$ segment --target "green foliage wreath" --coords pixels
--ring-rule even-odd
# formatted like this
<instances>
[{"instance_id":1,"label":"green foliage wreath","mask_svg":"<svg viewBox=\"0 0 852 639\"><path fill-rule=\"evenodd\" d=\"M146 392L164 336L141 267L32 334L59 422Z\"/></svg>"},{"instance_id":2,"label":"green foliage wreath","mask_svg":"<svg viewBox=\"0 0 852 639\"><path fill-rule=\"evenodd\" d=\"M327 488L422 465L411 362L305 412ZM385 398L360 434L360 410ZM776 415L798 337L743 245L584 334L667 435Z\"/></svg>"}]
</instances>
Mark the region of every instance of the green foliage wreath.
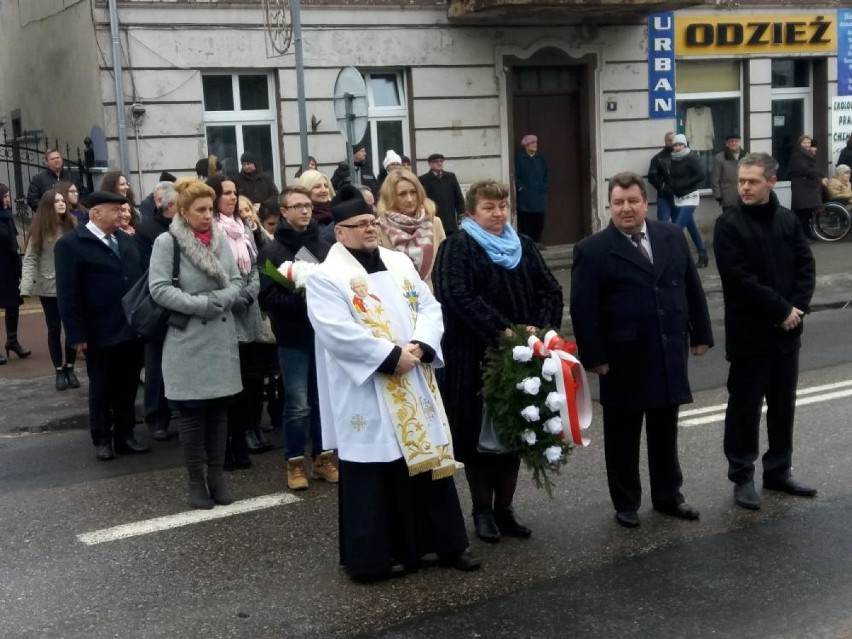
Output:
<instances>
[{"instance_id":1,"label":"green foliage wreath","mask_svg":"<svg viewBox=\"0 0 852 639\"><path fill-rule=\"evenodd\" d=\"M544 488L551 498L554 484L551 474L558 474L567 461L567 455L571 452L572 446L563 431L553 432L557 427L553 419L559 420L559 410L548 407L547 400L558 393L554 378L548 379L542 375L543 360L536 357L529 357L527 342L529 335L524 325L513 326L513 335L503 335L496 347L489 348L486 353L483 375L483 400L500 443L511 452L518 454L528 468L532 469L534 482L538 488ZM519 387L526 380L534 380L526 384L528 390L534 390L540 381L539 389L533 394ZM537 409L539 419L531 419L536 411L529 407ZM543 337L544 330L536 336Z\"/></svg>"}]
</instances>

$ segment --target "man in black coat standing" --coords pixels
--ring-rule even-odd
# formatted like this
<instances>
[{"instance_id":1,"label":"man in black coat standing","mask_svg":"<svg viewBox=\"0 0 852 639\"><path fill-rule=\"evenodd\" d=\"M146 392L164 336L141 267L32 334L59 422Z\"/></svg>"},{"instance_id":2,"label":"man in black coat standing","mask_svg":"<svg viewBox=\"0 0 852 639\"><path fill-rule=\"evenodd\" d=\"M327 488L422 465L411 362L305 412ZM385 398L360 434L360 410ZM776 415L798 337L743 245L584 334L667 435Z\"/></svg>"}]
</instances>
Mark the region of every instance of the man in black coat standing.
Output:
<instances>
[{"instance_id":1,"label":"man in black coat standing","mask_svg":"<svg viewBox=\"0 0 852 639\"><path fill-rule=\"evenodd\" d=\"M759 426L763 401L767 404L768 450L763 457L763 488L808 497L816 495L817 490L796 481L791 476L793 427L803 315L808 312L815 285L815 262L803 229L792 212L781 206L772 188L777 180L778 163L766 153L751 153L740 161L738 169L739 206L735 210L724 212L716 222L714 234L714 250L723 290L725 310L726 352L730 367L727 384L729 396L725 422L724 449L728 462L728 477L734 484L734 500L741 507L755 511L761 504L753 483L754 466L759 450Z\"/></svg>"},{"instance_id":2,"label":"man in black coat standing","mask_svg":"<svg viewBox=\"0 0 852 639\"><path fill-rule=\"evenodd\" d=\"M279 192L271 175L258 167L256 158L252 153L246 152L240 156L241 166L241 172L233 178L239 194L249 198L252 203L258 204L270 198L277 197Z\"/></svg>"},{"instance_id":3,"label":"man in black coat standing","mask_svg":"<svg viewBox=\"0 0 852 639\"><path fill-rule=\"evenodd\" d=\"M438 152L429 156L427 160L431 169L419 177L428 197L435 202L438 214L443 224L447 237L458 230L458 221L465 213L465 204L463 195L456 175L443 169L445 157Z\"/></svg>"},{"instance_id":4,"label":"man in black coat standing","mask_svg":"<svg viewBox=\"0 0 852 639\"><path fill-rule=\"evenodd\" d=\"M90 221L63 236L55 245L58 305L68 341L75 347L79 355L85 353L89 385L89 422L97 459L104 462L115 458L115 452L123 454L150 452L150 447L136 441L133 434L135 419L134 406L142 360L142 342L128 323L121 304L121 299L142 275L137 248L132 238L119 230L121 205L127 202L126 198L113 193L94 192L87 199Z\"/></svg>"},{"instance_id":5,"label":"man in black coat standing","mask_svg":"<svg viewBox=\"0 0 852 639\"><path fill-rule=\"evenodd\" d=\"M379 184L367 159L367 153L366 146L362 143L353 146L353 161L355 169L355 181L350 174L350 169L348 161L341 162L335 170L331 178L331 184L335 191L339 191L344 184L363 185L369 187L374 196L378 196Z\"/></svg>"},{"instance_id":6,"label":"man in black coat standing","mask_svg":"<svg viewBox=\"0 0 852 639\"><path fill-rule=\"evenodd\" d=\"M42 196L59 182L64 181L74 183L74 178L71 172L64 167L64 160L60 151L54 148L48 148L44 154L44 161L46 169L33 176L29 186L26 198L28 206L35 211ZM78 183L78 188L83 189Z\"/></svg>"},{"instance_id":7,"label":"man in black coat standing","mask_svg":"<svg viewBox=\"0 0 852 639\"><path fill-rule=\"evenodd\" d=\"M158 441L166 441L170 439L169 426L172 413L165 395L162 373L162 362L163 340L148 340L144 347L145 385L144 390L144 407L145 421L149 428L152 438ZM148 270L154 242L159 235L168 231L173 217L175 215L178 195L171 183L167 183L162 194L160 204L154 211L153 217L142 220L133 237L139 254L140 268L143 273Z\"/></svg>"},{"instance_id":8,"label":"man in black coat standing","mask_svg":"<svg viewBox=\"0 0 852 639\"><path fill-rule=\"evenodd\" d=\"M607 228L575 245L571 285L571 315L580 358L586 368L600 376L600 400L603 407L604 439L608 482L618 524L631 528L639 526L641 491L638 461L643 417L646 425L652 503L655 510L687 520L699 519L699 512L686 503L680 490L683 479L677 452L677 426L679 406L692 401L687 372L688 354L703 355L713 343L709 314L701 283L681 230L671 224L647 220L648 203L644 181L636 173L626 172L615 175L608 184L612 221Z\"/></svg>"}]
</instances>

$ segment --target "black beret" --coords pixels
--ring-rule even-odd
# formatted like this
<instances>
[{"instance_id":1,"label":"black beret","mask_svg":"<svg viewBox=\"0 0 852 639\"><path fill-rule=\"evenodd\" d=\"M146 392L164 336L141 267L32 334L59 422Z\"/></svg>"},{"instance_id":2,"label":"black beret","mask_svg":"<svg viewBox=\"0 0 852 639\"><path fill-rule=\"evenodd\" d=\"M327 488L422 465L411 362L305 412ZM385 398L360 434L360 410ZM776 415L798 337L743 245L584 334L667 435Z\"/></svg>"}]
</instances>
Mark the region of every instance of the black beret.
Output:
<instances>
[{"instance_id":1,"label":"black beret","mask_svg":"<svg viewBox=\"0 0 852 639\"><path fill-rule=\"evenodd\" d=\"M172 174L168 172L162 171L159 177L159 182L176 182L177 178Z\"/></svg>"},{"instance_id":2,"label":"black beret","mask_svg":"<svg viewBox=\"0 0 852 639\"><path fill-rule=\"evenodd\" d=\"M244 152L240 158L241 163L248 163L257 164L255 156L249 152Z\"/></svg>"},{"instance_id":3,"label":"black beret","mask_svg":"<svg viewBox=\"0 0 852 639\"><path fill-rule=\"evenodd\" d=\"M427 162L432 162L438 160L444 160L445 158L443 154L439 153L434 153L427 157Z\"/></svg>"},{"instance_id":4,"label":"black beret","mask_svg":"<svg viewBox=\"0 0 852 639\"><path fill-rule=\"evenodd\" d=\"M727 141L733 139L741 139L740 135L736 133L730 133L725 136L725 141Z\"/></svg>"},{"instance_id":5,"label":"black beret","mask_svg":"<svg viewBox=\"0 0 852 639\"><path fill-rule=\"evenodd\" d=\"M334 222L338 223L353 217L364 214L373 213L371 207L365 200L360 190L356 187L349 184L345 184L339 189L331 203L331 209Z\"/></svg>"},{"instance_id":6,"label":"black beret","mask_svg":"<svg viewBox=\"0 0 852 639\"><path fill-rule=\"evenodd\" d=\"M88 195L84 204L88 208L92 208L101 204L124 204L128 203L128 199L116 193L100 191L95 191Z\"/></svg>"},{"instance_id":7,"label":"black beret","mask_svg":"<svg viewBox=\"0 0 852 639\"><path fill-rule=\"evenodd\" d=\"M356 153L361 150L366 148L366 144L362 143L358 143L358 144L353 145L353 153Z\"/></svg>"}]
</instances>

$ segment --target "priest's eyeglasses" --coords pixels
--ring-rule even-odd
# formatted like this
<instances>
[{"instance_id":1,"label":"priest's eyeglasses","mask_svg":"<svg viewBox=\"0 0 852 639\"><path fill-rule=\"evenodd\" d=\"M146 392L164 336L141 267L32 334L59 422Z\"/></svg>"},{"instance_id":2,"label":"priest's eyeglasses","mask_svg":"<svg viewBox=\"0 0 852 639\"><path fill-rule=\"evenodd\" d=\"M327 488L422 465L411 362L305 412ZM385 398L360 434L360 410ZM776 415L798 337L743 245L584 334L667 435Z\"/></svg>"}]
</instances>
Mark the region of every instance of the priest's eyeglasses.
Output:
<instances>
[{"instance_id":1,"label":"priest's eyeglasses","mask_svg":"<svg viewBox=\"0 0 852 639\"><path fill-rule=\"evenodd\" d=\"M370 227L375 227L379 225L378 219L374 219L370 220L365 220L360 222L356 224L345 224L340 223L336 225L346 228L356 229L362 231Z\"/></svg>"},{"instance_id":2,"label":"priest's eyeglasses","mask_svg":"<svg viewBox=\"0 0 852 639\"><path fill-rule=\"evenodd\" d=\"M287 210L291 210L312 211L313 209L313 203L300 203L298 204L291 205L283 207Z\"/></svg>"}]
</instances>

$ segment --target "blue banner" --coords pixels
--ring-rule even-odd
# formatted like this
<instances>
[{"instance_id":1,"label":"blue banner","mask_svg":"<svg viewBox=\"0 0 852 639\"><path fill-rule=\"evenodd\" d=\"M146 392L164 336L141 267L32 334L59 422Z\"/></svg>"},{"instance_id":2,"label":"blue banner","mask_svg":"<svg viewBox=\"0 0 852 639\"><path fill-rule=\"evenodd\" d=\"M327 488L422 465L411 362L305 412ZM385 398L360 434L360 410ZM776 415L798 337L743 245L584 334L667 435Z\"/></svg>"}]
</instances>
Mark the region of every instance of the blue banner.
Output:
<instances>
[{"instance_id":1,"label":"blue banner","mask_svg":"<svg viewBox=\"0 0 852 639\"><path fill-rule=\"evenodd\" d=\"M837 96L852 96L852 10L838 10L837 15L837 62L838 66L837 79Z\"/></svg>"},{"instance_id":2,"label":"blue banner","mask_svg":"<svg viewBox=\"0 0 852 639\"><path fill-rule=\"evenodd\" d=\"M675 115L675 53L674 49L675 35L674 11L651 14L648 19L648 64L649 96L649 119L672 119Z\"/></svg>"}]
</instances>

